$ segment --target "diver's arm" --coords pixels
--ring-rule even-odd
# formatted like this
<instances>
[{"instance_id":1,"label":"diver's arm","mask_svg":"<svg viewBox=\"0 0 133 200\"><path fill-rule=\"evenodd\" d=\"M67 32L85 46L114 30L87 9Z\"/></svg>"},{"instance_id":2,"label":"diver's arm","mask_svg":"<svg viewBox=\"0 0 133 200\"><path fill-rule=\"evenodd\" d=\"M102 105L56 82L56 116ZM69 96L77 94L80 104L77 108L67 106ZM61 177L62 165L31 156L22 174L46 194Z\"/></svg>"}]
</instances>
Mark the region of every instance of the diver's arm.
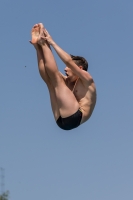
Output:
<instances>
[{"instance_id":1,"label":"diver's arm","mask_svg":"<svg viewBox=\"0 0 133 200\"><path fill-rule=\"evenodd\" d=\"M90 84L92 82L92 78L90 74L87 71L83 70L82 66L77 66L73 60L72 60L71 56L55 43L55 42L50 35L46 29L45 28L44 33L45 37L44 38L54 49L60 58L65 64L68 67L83 81L88 84Z\"/></svg>"}]
</instances>

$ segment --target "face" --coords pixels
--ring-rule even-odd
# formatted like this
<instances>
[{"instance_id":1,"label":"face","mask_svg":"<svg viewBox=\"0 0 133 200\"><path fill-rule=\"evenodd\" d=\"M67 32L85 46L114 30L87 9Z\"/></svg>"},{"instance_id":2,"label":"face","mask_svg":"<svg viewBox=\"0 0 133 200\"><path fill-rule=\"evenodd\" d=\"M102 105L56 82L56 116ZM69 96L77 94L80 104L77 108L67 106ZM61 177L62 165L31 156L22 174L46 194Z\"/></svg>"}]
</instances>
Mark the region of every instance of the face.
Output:
<instances>
[{"instance_id":1,"label":"face","mask_svg":"<svg viewBox=\"0 0 133 200\"><path fill-rule=\"evenodd\" d=\"M66 66L64 70L67 77L67 78L72 79L74 79L76 76L71 69Z\"/></svg>"},{"instance_id":2,"label":"face","mask_svg":"<svg viewBox=\"0 0 133 200\"><path fill-rule=\"evenodd\" d=\"M68 78L71 80L73 80L77 79L77 77L70 68L66 66L64 70L67 77ZM82 69L84 68L80 67L78 68Z\"/></svg>"}]
</instances>

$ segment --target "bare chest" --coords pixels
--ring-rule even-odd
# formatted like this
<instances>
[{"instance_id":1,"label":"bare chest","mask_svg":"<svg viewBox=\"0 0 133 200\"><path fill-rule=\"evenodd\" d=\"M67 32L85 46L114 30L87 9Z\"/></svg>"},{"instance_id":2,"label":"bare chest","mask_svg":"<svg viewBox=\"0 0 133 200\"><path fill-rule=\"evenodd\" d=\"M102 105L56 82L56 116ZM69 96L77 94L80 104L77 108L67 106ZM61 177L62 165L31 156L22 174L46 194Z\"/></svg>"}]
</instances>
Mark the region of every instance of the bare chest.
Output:
<instances>
[{"instance_id":1,"label":"bare chest","mask_svg":"<svg viewBox=\"0 0 133 200\"><path fill-rule=\"evenodd\" d=\"M76 98L78 102L86 96L88 90L89 89L85 87L79 79L75 84L71 85L68 85L68 88L72 91Z\"/></svg>"},{"instance_id":2,"label":"bare chest","mask_svg":"<svg viewBox=\"0 0 133 200\"><path fill-rule=\"evenodd\" d=\"M79 83L80 84L77 84L73 91L73 93L75 96L78 102L82 99L85 98L87 93L88 93L88 89L84 87L83 86L83 85Z\"/></svg>"}]
</instances>

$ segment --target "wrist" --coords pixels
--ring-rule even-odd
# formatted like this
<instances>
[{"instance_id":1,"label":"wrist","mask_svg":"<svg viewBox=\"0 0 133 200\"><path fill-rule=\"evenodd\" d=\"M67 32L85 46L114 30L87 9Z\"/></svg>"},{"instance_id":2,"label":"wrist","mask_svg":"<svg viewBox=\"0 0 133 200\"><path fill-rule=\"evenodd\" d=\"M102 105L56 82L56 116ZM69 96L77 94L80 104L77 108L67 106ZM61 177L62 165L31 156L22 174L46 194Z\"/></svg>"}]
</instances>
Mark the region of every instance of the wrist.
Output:
<instances>
[{"instance_id":1,"label":"wrist","mask_svg":"<svg viewBox=\"0 0 133 200\"><path fill-rule=\"evenodd\" d=\"M53 41L52 40L51 45L53 48L56 46L56 43Z\"/></svg>"}]
</instances>

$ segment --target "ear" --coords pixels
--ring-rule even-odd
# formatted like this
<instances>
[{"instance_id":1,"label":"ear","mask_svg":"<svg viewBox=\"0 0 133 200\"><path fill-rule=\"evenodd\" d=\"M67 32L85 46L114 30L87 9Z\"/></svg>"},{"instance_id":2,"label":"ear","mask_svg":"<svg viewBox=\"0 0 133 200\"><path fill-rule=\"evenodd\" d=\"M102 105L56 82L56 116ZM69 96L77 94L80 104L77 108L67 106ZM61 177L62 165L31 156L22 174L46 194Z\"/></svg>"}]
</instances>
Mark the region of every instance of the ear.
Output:
<instances>
[{"instance_id":1,"label":"ear","mask_svg":"<svg viewBox=\"0 0 133 200\"><path fill-rule=\"evenodd\" d=\"M83 67L81 66L78 67L83 70Z\"/></svg>"}]
</instances>

